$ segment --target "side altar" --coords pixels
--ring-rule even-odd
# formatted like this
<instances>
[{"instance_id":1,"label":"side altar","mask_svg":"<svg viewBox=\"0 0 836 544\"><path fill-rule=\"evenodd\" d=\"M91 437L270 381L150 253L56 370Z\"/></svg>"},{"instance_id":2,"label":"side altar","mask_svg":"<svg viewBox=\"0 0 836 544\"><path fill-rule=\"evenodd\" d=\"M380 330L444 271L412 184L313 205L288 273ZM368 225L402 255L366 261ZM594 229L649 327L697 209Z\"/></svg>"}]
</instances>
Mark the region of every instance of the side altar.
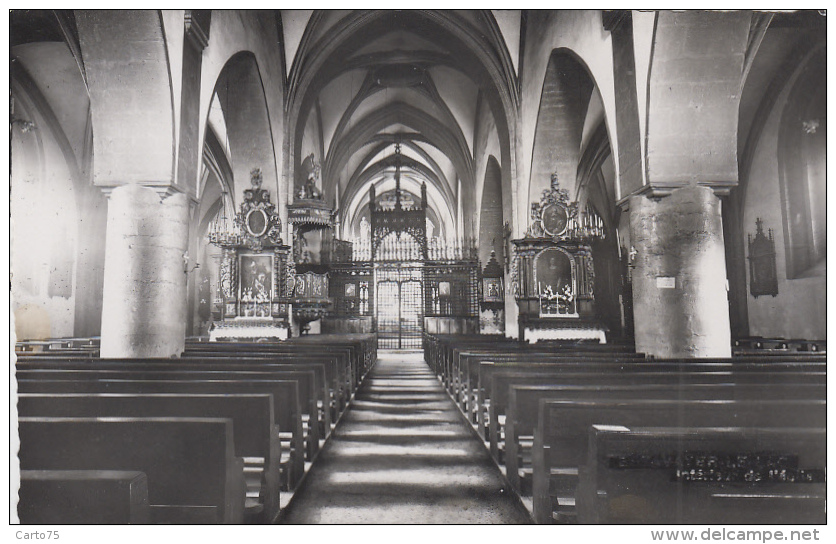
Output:
<instances>
[{"instance_id":1,"label":"side altar","mask_svg":"<svg viewBox=\"0 0 836 544\"><path fill-rule=\"evenodd\" d=\"M230 218L224 211L210 227L209 242L223 249L220 264L218 292L213 307L214 324L210 334L210 341L241 339L285 340L288 336L288 288L287 275L290 247L283 244L281 220L267 190L261 188L262 176L260 169L251 171L251 188L244 191L244 199L237 214Z\"/></svg>"},{"instance_id":2,"label":"side altar","mask_svg":"<svg viewBox=\"0 0 836 544\"><path fill-rule=\"evenodd\" d=\"M592 240L604 237L603 221L590 206L581 207L578 202L569 202L567 191L559 188L556 174L552 176L551 189L544 191L540 201L531 205L531 222L524 238L512 241L514 253L511 275L513 292L519 309L519 339L533 343L543 340L597 341L606 344L606 327L595 318L594 267L591 245Z\"/></svg>"}]
</instances>

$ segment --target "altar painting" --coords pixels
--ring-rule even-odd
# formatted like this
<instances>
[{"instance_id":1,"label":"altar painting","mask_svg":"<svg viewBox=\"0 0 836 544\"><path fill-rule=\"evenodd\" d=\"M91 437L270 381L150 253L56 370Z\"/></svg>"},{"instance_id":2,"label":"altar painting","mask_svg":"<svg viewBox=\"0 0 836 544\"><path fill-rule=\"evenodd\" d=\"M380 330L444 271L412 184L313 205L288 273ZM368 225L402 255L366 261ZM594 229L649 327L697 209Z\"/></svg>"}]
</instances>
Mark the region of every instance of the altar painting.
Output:
<instances>
[{"instance_id":1,"label":"altar painting","mask_svg":"<svg viewBox=\"0 0 836 544\"><path fill-rule=\"evenodd\" d=\"M573 261L572 257L559 249L553 248L542 251L536 258L534 264L534 271L537 291L540 301L540 317L576 316Z\"/></svg>"},{"instance_id":2,"label":"altar painting","mask_svg":"<svg viewBox=\"0 0 836 544\"><path fill-rule=\"evenodd\" d=\"M240 315L251 317L271 317L271 303L273 296L273 272L274 268L273 255L253 254L243 254L239 256L240 284L240 294L239 299L241 306Z\"/></svg>"}]
</instances>

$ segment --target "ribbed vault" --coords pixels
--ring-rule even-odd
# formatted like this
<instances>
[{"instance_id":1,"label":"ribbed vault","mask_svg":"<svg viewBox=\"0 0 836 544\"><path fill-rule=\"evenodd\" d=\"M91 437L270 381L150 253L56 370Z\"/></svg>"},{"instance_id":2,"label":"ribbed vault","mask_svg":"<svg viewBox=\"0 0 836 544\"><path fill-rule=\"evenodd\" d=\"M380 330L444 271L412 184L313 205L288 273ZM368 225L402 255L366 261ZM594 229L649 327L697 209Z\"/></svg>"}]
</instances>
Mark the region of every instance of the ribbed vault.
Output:
<instances>
[{"instance_id":1,"label":"ribbed vault","mask_svg":"<svg viewBox=\"0 0 836 544\"><path fill-rule=\"evenodd\" d=\"M285 33L296 38L290 47L296 48L288 79L287 130L288 168L298 169L303 159L312 153L321 166L322 191L327 201L341 210L340 217L346 231L358 220L369 185L385 183L392 175L391 163L396 143L403 144L403 170L418 183L427 183L434 213L443 223L446 231L472 236L473 222L461 218L478 214L482 180L477 178L476 145L487 125L501 143L502 173L510 181L513 134L509 132L517 101L516 75L504 36L492 13L485 10L455 11L414 10L410 11L340 11L285 14L293 26ZM485 124L476 105L486 103L493 122Z\"/></svg>"}]
</instances>

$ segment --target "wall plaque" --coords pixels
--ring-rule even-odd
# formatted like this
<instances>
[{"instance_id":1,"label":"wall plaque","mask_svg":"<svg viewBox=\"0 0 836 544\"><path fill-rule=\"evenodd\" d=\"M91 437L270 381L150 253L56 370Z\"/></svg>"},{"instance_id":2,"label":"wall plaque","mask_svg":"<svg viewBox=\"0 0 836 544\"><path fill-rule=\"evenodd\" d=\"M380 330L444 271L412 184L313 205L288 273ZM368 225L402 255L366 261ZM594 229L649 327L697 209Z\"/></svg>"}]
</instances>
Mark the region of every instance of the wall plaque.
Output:
<instances>
[{"instance_id":1,"label":"wall plaque","mask_svg":"<svg viewBox=\"0 0 836 544\"><path fill-rule=\"evenodd\" d=\"M676 285L675 277L656 277L656 285L658 289L675 289Z\"/></svg>"},{"instance_id":2,"label":"wall plaque","mask_svg":"<svg viewBox=\"0 0 836 544\"><path fill-rule=\"evenodd\" d=\"M776 264L776 254L773 233L772 229L768 229L768 236L763 233L763 222L761 218L756 218L756 233L754 237L749 233L748 238L748 244L750 271L750 294L756 298L762 295L770 295L774 297L778 294L778 286Z\"/></svg>"}]
</instances>

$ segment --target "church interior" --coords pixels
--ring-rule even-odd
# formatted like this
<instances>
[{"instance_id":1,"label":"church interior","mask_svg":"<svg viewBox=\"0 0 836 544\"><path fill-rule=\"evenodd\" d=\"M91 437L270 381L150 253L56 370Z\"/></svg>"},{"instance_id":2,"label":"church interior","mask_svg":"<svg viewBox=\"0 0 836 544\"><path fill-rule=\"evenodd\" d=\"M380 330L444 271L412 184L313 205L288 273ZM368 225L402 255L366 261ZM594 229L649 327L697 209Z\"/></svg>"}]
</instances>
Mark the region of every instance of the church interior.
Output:
<instances>
[{"instance_id":1,"label":"church interior","mask_svg":"<svg viewBox=\"0 0 836 544\"><path fill-rule=\"evenodd\" d=\"M827 29L825 11L421 10L14 10L10 11L10 309L14 349L11 431L19 436L9 461L20 468L9 516L21 524L826 524L826 185Z\"/></svg>"}]
</instances>

